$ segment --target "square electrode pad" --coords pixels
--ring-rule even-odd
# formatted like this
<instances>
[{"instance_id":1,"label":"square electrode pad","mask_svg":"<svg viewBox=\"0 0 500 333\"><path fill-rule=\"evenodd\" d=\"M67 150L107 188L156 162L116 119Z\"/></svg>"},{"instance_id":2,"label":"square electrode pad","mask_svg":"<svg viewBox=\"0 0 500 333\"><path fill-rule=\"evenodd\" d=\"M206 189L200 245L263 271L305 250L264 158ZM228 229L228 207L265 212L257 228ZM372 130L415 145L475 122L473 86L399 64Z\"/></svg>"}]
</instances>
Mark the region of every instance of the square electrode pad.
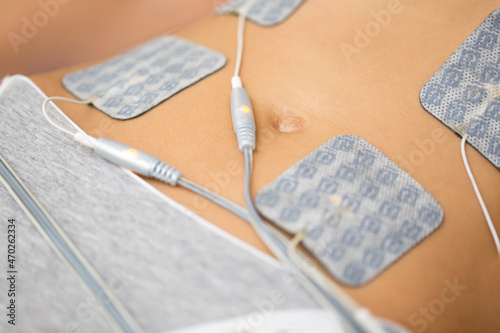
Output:
<instances>
[{"instance_id":1,"label":"square electrode pad","mask_svg":"<svg viewBox=\"0 0 500 333\"><path fill-rule=\"evenodd\" d=\"M293 166L257 194L256 203L258 210L267 218L291 234L296 234L302 231L307 232L303 242L307 249L322 263L333 276L346 285L359 286L371 280L432 232L442 223L443 211L435 199L411 177L374 147L359 137L348 135L341 135L330 140Z\"/></svg>"},{"instance_id":2,"label":"square electrode pad","mask_svg":"<svg viewBox=\"0 0 500 333\"><path fill-rule=\"evenodd\" d=\"M247 14L248 19L262 26L272 26L280 23L286 20L305 0L231 0L216 9L216 14L237 13L238 8L250 2Z\"/></svg>"},{"instance_id":3,"label":"square electrode pad","mask_svg":"<svg viewBox=\"0 0 500 333\"><path fill-rule=\"evenodd\" d=\"M154 107L170 97L223 67L226 62L226 56L198 44L173 36L167 36L152 41L130 52L98 65L67 75L63 78L63 86L79 99L86 99L97 96L97 100L92 104L97 108L112 117L118 119L130 119L138 116Z\"/></svg>"},{"instance_id":4,"label":"square electrode pad","mask_svg":"<svg viewBox=\"0 0 500 333\"><path fill-rule=\"evenodd\" d=\"M420 95L421 103L426 110L455 132L461 136L467 133L467 141L500 170L500 9L490 15L466 40L427 83L423 88Z\"/></svg>"}]
</instances>

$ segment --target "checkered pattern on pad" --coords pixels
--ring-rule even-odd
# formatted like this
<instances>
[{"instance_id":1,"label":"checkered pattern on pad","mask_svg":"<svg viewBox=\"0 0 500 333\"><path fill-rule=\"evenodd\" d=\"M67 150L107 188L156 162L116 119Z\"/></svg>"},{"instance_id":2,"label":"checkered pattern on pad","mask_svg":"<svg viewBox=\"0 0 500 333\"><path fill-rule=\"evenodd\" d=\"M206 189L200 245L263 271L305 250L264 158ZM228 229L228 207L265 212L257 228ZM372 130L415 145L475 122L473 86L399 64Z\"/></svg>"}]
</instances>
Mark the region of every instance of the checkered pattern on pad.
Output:
<instances>
[{"instance_id":1,"label":"checkered pattern on pad","mask_svg":"<svg viewBox=\"0 0 500 333\"><path fill-rule=\"evenodd\" d=\"M426 84L421 91L420 97L422 105L426 110L448 127L461 136L467 133L467 141L500 170L500 9L490 15L465 41Z\"/></svg>"},{"instance_id":2,"label":"checkered pattern on pad","mask_svg":"<svg viewBox=\"0 0 500 333\"><path fill-rule=\"evenodd\" d=\"M333 276L346 285L359 286L370 281L431 233L442 223L443 211L435 199L418 183L377 149L359 137L343 135L331 139L285 172L259 192L256 198L256 206L264 216L289 232L293 234L303 231L307 232L304 244L328 270Z\"/></svg>"},{"instance_id":3,"label":"checkered pattern on pad","mask_svg":"<svg viewBox=\"0 0 500 333\"><path fill-rule=\"evenodd\" d=\"M295 12L298 8L305 0L234 0L226 3L216 9L217 14L235 13L239 7L250 1L253 2L249 8L247 15L248 19L262 26L271 26L276 25L284 21Z\"/></svg>"},{"instance_id":4,"label":"checkered pattern on pad","mask_svg":"<svg viewBox=\"0 0 500 333\"><path fill-rule=\"evenodd\" d=\"M82 100L97 96L98 98L94 106L115 119L130 119L138 116L146 112L175 94L199 81L223 67L226 62L226 56L197 44L174 36L167 36L149 42L130 52L98 65L67 75L63 78L63 85L74 95Z\"/></svg>"}]
</instances>

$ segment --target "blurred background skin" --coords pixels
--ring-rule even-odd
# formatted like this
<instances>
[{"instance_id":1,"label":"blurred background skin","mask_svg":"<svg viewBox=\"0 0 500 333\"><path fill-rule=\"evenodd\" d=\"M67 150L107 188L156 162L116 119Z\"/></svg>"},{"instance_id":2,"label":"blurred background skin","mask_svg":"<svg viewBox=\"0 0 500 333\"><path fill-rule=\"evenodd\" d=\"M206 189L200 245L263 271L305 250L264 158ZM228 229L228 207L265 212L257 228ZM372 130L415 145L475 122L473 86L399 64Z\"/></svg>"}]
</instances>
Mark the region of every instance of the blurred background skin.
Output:
<instances>
[{"instance_id":1,"label":"blurred background skin","mask_svg":"<svg viewBox=\"0 0 500 333\"><path fill-rule=\"evenodd\" d=\"M6 75L20 74L29 75L52 70L80 63L93 61L114 56L155 37L169 33L209 13L224 0L0 0L0 79Z\"/></svg>"}]
</instances>

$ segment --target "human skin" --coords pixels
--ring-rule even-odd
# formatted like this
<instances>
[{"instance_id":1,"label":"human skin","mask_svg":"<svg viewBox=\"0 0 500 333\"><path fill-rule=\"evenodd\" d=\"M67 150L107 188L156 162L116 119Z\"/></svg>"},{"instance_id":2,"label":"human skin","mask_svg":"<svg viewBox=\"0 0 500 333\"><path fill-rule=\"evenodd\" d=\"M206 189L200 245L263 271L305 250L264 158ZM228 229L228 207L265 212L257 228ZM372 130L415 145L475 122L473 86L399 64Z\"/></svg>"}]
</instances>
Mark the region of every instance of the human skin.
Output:
<instances>
[{"instance_id":1,"label":"human skin","mask_svg":"<svg viewBox=\"0 0 500 333\"><path fill-rule=\"evenodd\" d=\"M0 5L0 37L0 77L9 74L23 74L28 75L64 67L90 61L94 61L120 53L149 38L170 32L201 16L210 12L217 1L211 0L81 0L1 0ZM28 30L26 20L35 27L36 31ZM47 18L45 23L43 15Z\"/></svg>"},{"instance_id":2,"label":"human skin","mask_svg":"<svg viewBox=\"0 0 500 333\"><path fill-rule=\"evenodd\" d=\"M373 19L370 12L388 8L390 1L308 0L290 19L278 26L267 28L248 22L241 77L252 99L258 130L258 137L252 193L256 193L288 168L332 137L343 134L357 135L369 142L402 167L441 204L445 216L441 227L367 285L357 288L341 287L355 299L377 315L391 319L417 332L500 332L500 319L498 315L500 266L493 242L480 207L463 165L460 152L460 138L422 108L419 99L420 89L467 37L500 3L492 0L420 1L401 0L401 8L366 48L348 59L339 46L343 43L353 44L355 27L363 27ZM230 82L235 63L237 17L230 16L209 16L177 32L180 36L223 53L228 57L228 64L221 70L179 93L140 117L125 121L113 120L93 107L57 102L61 109L87 133L120 141L155 155L182 171L184 177L202 185L209 185L222 195L243 205L243 158L237 147L231 123L229 107ZM154 187L224 230L263 251L268 251L248 224L213 204L205 203L191 193L183 189L148 180ZM500 172L471 146L466 149L470 164L496 227L500 229ZM64 74L92 65L89 63L31 77L48 96L74 97L60 85ZM430 304L450 295L446 284L455 280L466 288L437 315L423 314ZM419 149L415 141L433 140L436 149L419 160L411 159ZM229 182L213 180L222 174L230 175ZM426 318L424 324L409 320Z\"/></svg>"}]
</instances>

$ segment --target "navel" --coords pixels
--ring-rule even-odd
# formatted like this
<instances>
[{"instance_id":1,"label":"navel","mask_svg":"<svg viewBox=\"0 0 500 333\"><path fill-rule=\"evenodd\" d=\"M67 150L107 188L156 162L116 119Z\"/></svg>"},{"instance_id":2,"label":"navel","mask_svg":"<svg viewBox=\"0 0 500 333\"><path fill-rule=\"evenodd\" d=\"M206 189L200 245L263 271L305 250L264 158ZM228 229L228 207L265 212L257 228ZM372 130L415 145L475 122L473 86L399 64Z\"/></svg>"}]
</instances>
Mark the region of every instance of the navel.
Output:
<instances>
[{"instance_id":1,"label":"navel","mask_svg":"<svg viewBox=\"0 0 500 333\"><path fill-rule=\"evenodd\" d=\"M304 128L306 119L301 113L292 109L284 107L273 107L274 125L276 130L282 133L294 133L302 131Z\"/></svg>"}]
</instances>

